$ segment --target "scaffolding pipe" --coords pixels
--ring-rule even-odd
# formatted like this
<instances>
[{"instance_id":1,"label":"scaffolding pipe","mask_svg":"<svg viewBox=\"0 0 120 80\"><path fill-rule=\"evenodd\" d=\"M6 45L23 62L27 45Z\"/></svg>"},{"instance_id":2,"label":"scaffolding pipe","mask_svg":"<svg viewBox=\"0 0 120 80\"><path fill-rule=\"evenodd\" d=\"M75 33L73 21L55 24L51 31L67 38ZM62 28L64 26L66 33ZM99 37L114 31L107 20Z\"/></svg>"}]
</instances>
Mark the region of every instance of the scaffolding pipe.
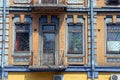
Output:
<instances>
[{"instance_id":1,"label":"scaffolding pipe","mask_svg":"<svg viewBox=\"0 0 120 80\"><path fill-rule=\"evenodd\" d=\"M3 0L3 20L2 33L2 50L1 55L2 53L1 60L2 72L2 80L4 80L4 75L5 77L4 70L4 60L5 48L5 35L6 23L6 0Z\"/></svg>"},{"instance_id":2,"label":"scaffolding pipe","mask_svg":"<svg viewBox=\"0 0 120 80\"><path fill-rule=\"evenodd\" d=\"M94 17L93 4L93 0L90 0L90 27L91 31L90 29L91 37L91 66L92 70L91 68L92 76L92 80L96 79L95 78L94 71L95 73L95 64L94 59L95 61L94 57L95 59L94 54L95 54L94 47L94 27L93 29L94 25Z\"/></svg>"}]
</instances>

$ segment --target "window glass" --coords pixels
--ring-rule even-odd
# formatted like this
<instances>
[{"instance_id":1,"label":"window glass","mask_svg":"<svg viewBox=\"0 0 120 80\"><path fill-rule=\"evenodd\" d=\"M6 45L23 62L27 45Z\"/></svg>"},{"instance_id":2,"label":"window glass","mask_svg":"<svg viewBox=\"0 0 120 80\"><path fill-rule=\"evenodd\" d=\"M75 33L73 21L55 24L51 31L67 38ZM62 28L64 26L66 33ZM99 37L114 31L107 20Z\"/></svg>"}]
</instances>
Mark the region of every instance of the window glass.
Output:
<instances>
[{"instance_id":1,"label":"window glass","mask_svg":"<svg viewBox=\"0 0 120 80\"><path fill-rule=\"evenodd\" d=\"M107 25L107 53L120 53L120 25Z\"/></svg>"},{"instance_id":2,"label":"window glass","mask_svg":"<svg viewBox=\"0 0 120 80\"><path fill-rule=\"evenodd\" d=\"M16 27L15 32L16 30L15 35L15 51L29 51L29 38L30 28L28 24L17 24Z\"/></svg>"},{"instance_id":3,"label":"window glass","mask_svg":"<svg viewBox=\"0 0 120 80\"><path fill-rule=\"evenodd\" d=\"M83 34L82 27L81 25L69 25L68 28L68 52L69 54L76 53L83 53L83 39L82 36L83 38L82 34L83 36L82 32Z\"/></svg>"}]
</instances>

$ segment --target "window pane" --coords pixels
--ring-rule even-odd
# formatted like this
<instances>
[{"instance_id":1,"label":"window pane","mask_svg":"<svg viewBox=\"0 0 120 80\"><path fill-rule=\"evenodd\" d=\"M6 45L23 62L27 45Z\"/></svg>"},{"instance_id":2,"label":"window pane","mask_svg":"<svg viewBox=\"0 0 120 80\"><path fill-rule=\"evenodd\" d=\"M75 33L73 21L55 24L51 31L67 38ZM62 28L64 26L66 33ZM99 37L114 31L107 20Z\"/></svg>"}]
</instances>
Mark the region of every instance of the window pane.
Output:
<instances>
[{"instance_id":1,"label":"window pane","mask_svg":"<svg viewBox=\"0 0 120 80\"><path fill-rule=\"evenodd\" d=\"M118 25L108 25L107 28L107 53L120 53L120 26Z\"/></svg>"},{"instance_id":2,"label":"window pane","mask_svg":"<svg viewBox=\"0 0 120 80\"><path fill-rule=\"evenodd\" d=\"M49 26L51 25L47 26L43 26L43 30L46 31L54 31L55 30L55 26L51 26L53 25Z\"/></svg>"},{"instance_id":3,"label":"window pane","mask_svg":"<svg viewBox=\"0 0 120 80\"><path fill-rule=\"evenodd\" d=\"M72 25L74 26L69 26L68 29L68 53L82 53L83 51L83 46L82 33L82 27L80 26L76 26Z\"/></svg>"},{"instance_id":4,"label":"window pane","mask_svg":"<svg viewBox=\"0 0 120 80\"><path fill-rule=\"evenodd\" d=\"M29 51L29 33L30 29L29 31L29 26L24 24L25 25L22 24L21 26L20 24L16 26L16 31L15 44L15 51Z\"/></svg>"},{"instance_id":5,"label":"window pane","mask_svg":"<svg viewBox=\"0 0 120 80\"><path fill-rule=\"evenodd\" d=\"M43 36L43 46L44 52L47 51L54 51L54 45L55 47L54 41L55 43L54 39L55 35L54 33L44 33Z\"/></svg>"}]
</instances>

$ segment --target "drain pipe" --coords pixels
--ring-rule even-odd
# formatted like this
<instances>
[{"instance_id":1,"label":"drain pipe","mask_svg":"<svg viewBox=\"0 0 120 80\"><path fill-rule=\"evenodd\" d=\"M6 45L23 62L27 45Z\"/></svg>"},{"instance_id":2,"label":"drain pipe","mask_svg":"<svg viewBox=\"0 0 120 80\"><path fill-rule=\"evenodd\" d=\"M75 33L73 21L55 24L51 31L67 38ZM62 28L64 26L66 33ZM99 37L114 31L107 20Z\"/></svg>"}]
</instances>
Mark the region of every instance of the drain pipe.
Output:
<instances>
[{"instance_id":1,"label":"drain pipe","mask_svg":"<svg viewBox=\"0 0 120 80\"><path fill-rule=\"evenodd\" d=\"M91 37L91 68L92 76L92 80L96 79L95 78L94 71L95 73L95 62L94 59L95 61L94 57L95 59L94 55L95 53L94 46L94 27L93 29L94 25L93 22L94 24L94 17L93 4L93 0L89 0L90 2L90 27L91 31L90 29Z\"/></svg>"},{"instance_id":2,"label":"drain pipe","mask_svg":"<svg viewBox=\"0 0 120 80\"><path fill-rule=\"evenodd\" d=\"M1 60L2 72L2 80L4 80L4 75L5 77L4 70L4 60L5 48L5 35L6 23L6 0L3 0L3 21L2 34L2 50L1 54L2 54Z\"/></svg>"}]
</instances>

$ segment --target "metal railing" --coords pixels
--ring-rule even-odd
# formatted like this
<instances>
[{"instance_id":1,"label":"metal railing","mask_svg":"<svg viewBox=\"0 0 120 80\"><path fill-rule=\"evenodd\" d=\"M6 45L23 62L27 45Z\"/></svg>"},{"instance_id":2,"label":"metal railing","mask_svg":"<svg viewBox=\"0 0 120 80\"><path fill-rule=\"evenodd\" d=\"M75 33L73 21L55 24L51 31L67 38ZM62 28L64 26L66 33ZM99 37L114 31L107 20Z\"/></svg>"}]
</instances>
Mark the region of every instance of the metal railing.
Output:
<instances>
[{"instance_id":1,"label":"metal railing","mask_svg":"<svg viewBox=\"0 0 120 80\"><path fill-rule=\"evenodd\" d=\"M32 66L36 66L35 64L35 62L36 60L34 59L38 59L38 64L39 64L41 65L36 65L39 66L65 66L65 55L63 50L59 51L53 51L49 50L51 51L48 50L44 52L42 51L39 52L38 55L40 54L39 58L37 55L33 55L36 53L32 53L30 57L29 65Z\"/></svg>"},{"instance_id":2,"label":"metal railing","mask_svg":"<svg viewBox=\"0 0 120 80\"><path fill-rule=\"evenodd\" d=\"M65 4L65 0L36 0L36 1L32 1L32 4L36 5L35 4L40 4L41 5L43 4L43 5L46 5L47 6L48 4ZM47 4L47 5L46 4Z\"/></svg>"}]
</instances>

